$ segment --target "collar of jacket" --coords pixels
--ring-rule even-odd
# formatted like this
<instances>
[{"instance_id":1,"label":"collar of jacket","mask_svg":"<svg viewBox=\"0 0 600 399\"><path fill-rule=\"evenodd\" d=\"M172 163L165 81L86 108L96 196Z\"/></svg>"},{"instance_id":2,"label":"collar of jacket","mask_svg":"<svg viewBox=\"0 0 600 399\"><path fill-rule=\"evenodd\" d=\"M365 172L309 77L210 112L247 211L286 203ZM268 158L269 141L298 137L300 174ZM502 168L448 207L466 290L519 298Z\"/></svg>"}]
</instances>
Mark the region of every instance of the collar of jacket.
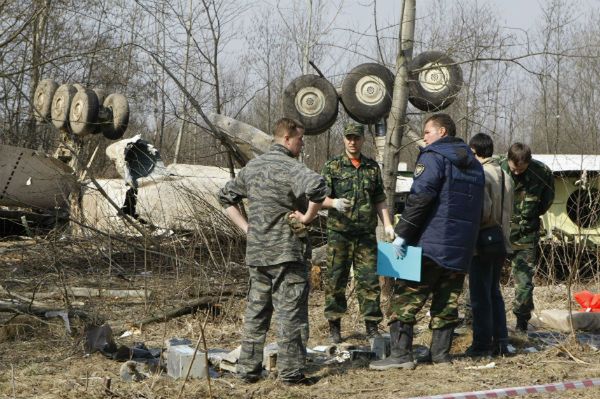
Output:
<instances>
[{"instance_id":1,"label":"collar of jacket","mask_svg":"<svg viewBox=\"0 0 600 399\"><path fill-rule=\"evenodd\" d=\"M272 148L271 146L271 151L275 151L280 152L290 157L295 158L291 152L290 150L289 150L284 146L280 144L273 144Z\"/></svg>"},{"instance_id":2,"label":"collar of jacket","mask_svg":"<svg viewBox=\"0 0 600 399\"><path fill-rule=\"evenodd\" d=\"M342 155L342 164L345 166L353 166L352 162L351 162L350 158L346 152L345 151ZM359 157L360 163L361 161L361 166L363 165L363 161L364 161L362 153L361 153Z\"/></svg>"},{"instance_id":3,"label":"collar of jacket","mask_svg":"<svg viewBox=\"0 0 600 399\"><path fill-rule=\"evenodd\" d=\"M483 159L481 162L482 165L488 164L492 164L500 166L499 161L492 157L490 157Z\"/></svg>"},{"instance_id":4,"label":"collar of jacket","mask_svg":"<svg viewBox=\"0 0 600 399\"><path fill-rule=\"evenodd\" d=\"M433 143L429 145L424 147L420 147L421 152L425 151L429 148L436 147L434 146L455 143L464 143L464 141L460 138L453 136L446 136L441 138Z\"/></svg>"}]
</instances>

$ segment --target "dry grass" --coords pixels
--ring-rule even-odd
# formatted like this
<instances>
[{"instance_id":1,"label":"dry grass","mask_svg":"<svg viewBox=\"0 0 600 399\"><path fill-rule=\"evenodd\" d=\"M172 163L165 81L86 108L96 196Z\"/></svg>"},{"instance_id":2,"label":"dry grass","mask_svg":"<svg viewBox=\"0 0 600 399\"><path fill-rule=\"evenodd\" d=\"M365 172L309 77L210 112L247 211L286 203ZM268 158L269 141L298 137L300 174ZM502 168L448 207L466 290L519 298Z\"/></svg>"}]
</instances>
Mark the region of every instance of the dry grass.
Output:
<instances>
[{"instance_id":1,"label":"dry grass","mask_svg":"<svg viewBox=\"0 0 600 399\"><path fill-rule=\"evenodd\" d=\"M199 337L201 325L205 325L205 337L209 348L233 349L239 344L247 274L240 262L241 253L235 237L174 237L144 252L143 245L136 241L137 248L113 241L109 244L106 239L72 241L49 238L26 246L20 241L4 246L17 250L0 253L0 282L12 292L24 295L31 292L42 292L66 286L92 286L104 288L143 289L154 294L138 301L106 298L60 298L43 300L60 309L69 303L94 315L97 321L106 321L116 329L125 328L144 317L162 313L204 293L225 291L236 294L225 297L219 314L201 312L146 326L138 334L119 340L125 346L141 340L149 347L160 347L166 337L186 337L195 342ZM496 368L475 370L466 367L482 365L475 361L459 358L450 366L420 366L412 372L403 371L375 372L368 370L364 361L330 366L309 364L309 373L323 377L314 387L286 387L271 378L252 385L246 385L226 375L212 381L212 393L215 398L302 398L309 397L396 398L546 383L595 377L600 373L600 360L596 351L570 340L561 348L548 348L536 353L495 360ZM81 337L85 322L73 320L73 334L67 334L61 319L42 319L20 316L9 321L8 313L0 313L4 334L0 343L0 397L17 398L65 398L106 397L137 398L177 398L183 382L160 375L139 383L126 383L119 379L120 364L97 353L84 358ZM311 346L326 342L327 324L323 314L323 292L313 290L310 299ZM351 342L364 343L364 326L358 311L356 298L351 296L349 313L342 320L343 335ZM535 296L537 308L566 308L566 287L558 285L536 288ZM187 398L205 398L210 394L205 380L191 380L186 383L183 396ZM429 345L430 336L424 309L417 330L415 345ZM600 389L592 389L553 394L553 397L592 399L600 396ZM459 355L470 342L469 334L456 338L452 351ZM597 292L600 288L596 282L575 286ZM507 309L512 299L512 288L505 286ZM105 392L104 380L111 377L111 394ZM270 332L268 343L276 339Z\"/></svg>"}]
</instances>

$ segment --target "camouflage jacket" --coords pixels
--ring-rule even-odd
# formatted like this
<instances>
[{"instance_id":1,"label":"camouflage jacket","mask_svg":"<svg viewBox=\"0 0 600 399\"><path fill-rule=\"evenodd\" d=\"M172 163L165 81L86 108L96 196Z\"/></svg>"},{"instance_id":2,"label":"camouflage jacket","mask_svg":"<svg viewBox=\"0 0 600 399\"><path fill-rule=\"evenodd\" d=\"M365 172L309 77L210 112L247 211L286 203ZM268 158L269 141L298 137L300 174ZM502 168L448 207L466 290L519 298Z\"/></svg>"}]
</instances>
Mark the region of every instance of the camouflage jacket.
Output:
<instances>
[{"instance_id":1,"label":"camouflage jacket","mask_svg":"<svg viewBox=\"0 0 600 399\"><path fill-rule=\"evenodd\" d=\"M377 225L377 212L375 204L386 200L380 169L378 164L373 160L361 154L359 169L355 167L345 153L325 163L322 174L331 192L330 198L345 198L351 201L351 210L345 213L340 213L334 207L328 210L328 229L343 232L374 232Z\"/></svg>"},{"instance_id":2,"label":"camouflage jacket","mask_svg":"<svg viewBox=\"0 0 600 399\"><path fill-rule=\"evenodd\" d=\"M233 180L229 181L219 192L219 202L225 207L237 204L244 198L248 198L248 229L246 255L246 264L253 266L267 266L280 264L286 262L306 262L309 255L308 243L293 234L291 228L286 219L286 214L291 211L298 210L306 212L308 200L318 203L322 202L328 194L327 185L322 177L291 156L290 152L283 146L275 144L270 151L250 161Z\"/></svg>"},{"instance_id":3,"label":"camouflage jacket","mask_svg":"<svg viewBox=\"0 0 600 399\"><path fill-rule=\"evenodd\" d=\"M540 220L540 216L547 212L553 202L555 193L554 186L554 179L551 170L544 164L536 160L532 160L525 172L519 175L514 175L508 166L508 162L505 158L501 163L501 167L512 177L514 184L514 202L513 215L511 221L511 242L516 249L522 245L527 246L536 243L539 238Z\"/></svg>"}]
</instances>

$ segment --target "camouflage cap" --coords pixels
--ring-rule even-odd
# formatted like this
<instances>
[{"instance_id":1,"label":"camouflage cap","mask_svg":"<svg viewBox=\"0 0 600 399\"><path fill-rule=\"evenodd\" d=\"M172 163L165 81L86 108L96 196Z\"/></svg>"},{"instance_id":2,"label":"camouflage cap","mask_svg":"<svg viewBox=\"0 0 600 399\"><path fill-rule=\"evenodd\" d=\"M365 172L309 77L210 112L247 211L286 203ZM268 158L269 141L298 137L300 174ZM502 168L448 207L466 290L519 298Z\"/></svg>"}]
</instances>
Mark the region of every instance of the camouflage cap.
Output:
<instances>
[{"instance_id":1,"label":"camouflage cap","mask_svg":"<svg viewBox=\"0 0 600 399\"><path fill-rule=\"evenodd\" d=\"M355 123L350 123L345 126L344 131L344 136L354 135L357 136L364 137L364 125Z\"/></svg>"}]
</instances>

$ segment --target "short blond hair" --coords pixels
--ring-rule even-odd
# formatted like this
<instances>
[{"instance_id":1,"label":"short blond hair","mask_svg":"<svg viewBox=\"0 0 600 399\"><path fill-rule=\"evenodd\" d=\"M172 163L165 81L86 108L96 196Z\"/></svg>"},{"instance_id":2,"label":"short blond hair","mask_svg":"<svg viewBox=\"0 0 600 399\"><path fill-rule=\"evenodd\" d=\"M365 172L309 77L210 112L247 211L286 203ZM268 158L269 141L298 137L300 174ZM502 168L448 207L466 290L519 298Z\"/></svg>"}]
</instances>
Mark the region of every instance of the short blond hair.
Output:
<instances>
[{"instance_id":1,"label":"short blond hair","mask_svg":"<svg viewBox=\"0 0 600 399\"><path fill-rule=\"evenodd\" d=\"M305 129L303 124L296 120L291 118L283 117L276 122L273 131L273 136L276 138L282 138L287 135L291 137L295 137L299 134L298 129L304 130Z\"/></svg>"}]
</instances>

